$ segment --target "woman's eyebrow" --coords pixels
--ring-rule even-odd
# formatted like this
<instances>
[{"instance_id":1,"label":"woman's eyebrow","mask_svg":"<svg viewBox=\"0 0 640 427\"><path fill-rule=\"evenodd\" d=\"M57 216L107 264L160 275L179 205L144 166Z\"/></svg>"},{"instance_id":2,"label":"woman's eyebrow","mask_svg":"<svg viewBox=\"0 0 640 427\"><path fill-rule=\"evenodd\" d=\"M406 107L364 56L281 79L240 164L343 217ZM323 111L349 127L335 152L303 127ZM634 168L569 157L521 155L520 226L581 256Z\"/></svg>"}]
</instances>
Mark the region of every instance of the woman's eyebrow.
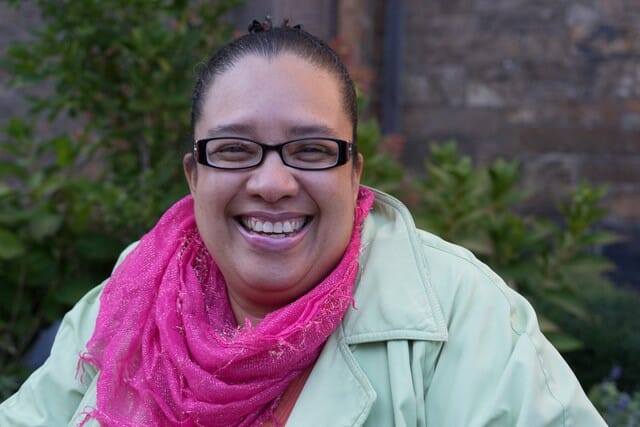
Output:
<instances>
[{"instance_id":1,"label":"woman's eyebrow","mask_svg":"<svg viewBox=\"0 0 640 427\"><path fill-rule=\"evenodd\" d=\"M292 137L315 136L321 136L336 137L340 134L334 129L325 125L319 124L311 124L309 125L297 125L293 126L289 129L287 133Z\"/></svg>"},{"instance_id":2,"label":"woman's eyebrow","mask_svg":"<svg viewBox=\"0 0 640 427\"><path fill-rule=\"evenodd\" d=\"M256 130L253 126L246 124L235 124L224 124L210 128L207 132L207 137L214 137L222 135L245 135L252 134Z\"/></svg>"},{"instance_id":3,"label":"woman's eyebrow","mask_svg":"<svg viewBox=\"0 0 640 427\"><path fill-rule=\"evenodd\" d=\"M336 130L328 126L321 124L307 124L305 125L294 125L286 129L286 133L289 138L293 138L311 136L319 136L336 137L340 134ZM257 132L256 127L250 124L232 123L227 124L223 124L212 127L207 131L207 137L212 137L228 135L253 135Z\"/></svg>"}]
</instances>

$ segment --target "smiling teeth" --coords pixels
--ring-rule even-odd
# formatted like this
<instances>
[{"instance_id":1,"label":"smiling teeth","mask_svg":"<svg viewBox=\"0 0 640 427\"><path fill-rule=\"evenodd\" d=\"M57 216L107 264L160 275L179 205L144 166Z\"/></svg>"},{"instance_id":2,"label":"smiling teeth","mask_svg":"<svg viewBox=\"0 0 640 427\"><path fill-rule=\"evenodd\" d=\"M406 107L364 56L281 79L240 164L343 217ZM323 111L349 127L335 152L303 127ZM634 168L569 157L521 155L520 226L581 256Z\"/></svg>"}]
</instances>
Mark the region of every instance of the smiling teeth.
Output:
<instances>
[{"instance_id":1,"label":"smiling teeth","mask_svg":"<svg viewBox=\"0 0 640 427\"><path fill-rule=\"evenodd\" d=\"M305 219L296 219L276 222L264 221L254 218L242 218L243 225L248 229L255 232L269 234L275 234L292 233L298 231L304 225Z\"/></svg>"}]
</instances>

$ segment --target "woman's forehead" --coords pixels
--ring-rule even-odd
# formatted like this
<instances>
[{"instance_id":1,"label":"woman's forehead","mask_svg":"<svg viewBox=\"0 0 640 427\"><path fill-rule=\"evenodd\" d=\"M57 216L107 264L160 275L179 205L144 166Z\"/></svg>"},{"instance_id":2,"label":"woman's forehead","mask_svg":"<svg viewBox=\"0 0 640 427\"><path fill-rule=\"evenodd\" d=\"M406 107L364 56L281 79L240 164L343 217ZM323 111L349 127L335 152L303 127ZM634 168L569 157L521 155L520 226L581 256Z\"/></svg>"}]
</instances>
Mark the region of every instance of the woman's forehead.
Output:
<instances>
[{"instance_id":1,"label":"woman's forehead","mask_svg":"<svg viewBox=\"0 0 640 427\"><path fill-rule=\"evenodd\" d=\"M344 110L342 97L338 80L331 73L304 59L294 55L282 54L272 58L255 55L248 55L236 61L234 65L215 78L208 89L201 116L197 128L202 138L211 131L227 130L244 134L248 131L256 131L272 125L281 129L286 128L288 133L308 134L309 128L314 128L328 130L343 137L345 125L349 136L351 129L349 118Z\"/></svg>"},{"instance_id":2,"label":"woman's forehead","mask_svg":"<svg viewBox=\"0 0 640 427\"><path fill-rule=\"evenodd\" d=\"M266 55L250 52L230 62L228 67L227 67L213 79L213 84L225 76L231 75L244 74L252 75L256 77L271 73L278 73L278 77L285 81L299 73L334 80L338 88L338 81L331 71L315 62L310 58L304 57L294 53L283 52L272 55Z\"/></svg>"}]
</instances>

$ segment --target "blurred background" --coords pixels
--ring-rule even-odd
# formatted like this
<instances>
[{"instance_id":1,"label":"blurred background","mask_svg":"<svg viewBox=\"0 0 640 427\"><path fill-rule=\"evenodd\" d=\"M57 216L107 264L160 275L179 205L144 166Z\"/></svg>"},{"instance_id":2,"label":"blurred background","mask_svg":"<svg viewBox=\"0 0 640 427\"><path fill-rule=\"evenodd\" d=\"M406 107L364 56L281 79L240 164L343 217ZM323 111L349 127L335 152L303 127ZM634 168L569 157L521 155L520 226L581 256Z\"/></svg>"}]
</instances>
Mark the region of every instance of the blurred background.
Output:
<instances>
[{"instance_id":1,"label":"blurred background","mask_svg":"<svg viewBox=\"0 0 640 427\"><path fill-rule=\"evenodd\" d=\"M33 343L85 292L106 278L120 250L151 227L162 211L186 192L179 160L191 143L188 127L190 92L197 67L223 42L245 32L249 21L270 15L276 25L286 18L328 41L343 57L359 87L361 118L358 143L366 158L364 182L395 194L411 208L418 225L470 248L535 305L544 332L564 355L611 425L640 424L640 320L637 315L640 286L640 5L636 0L319 0L314 1L272 0L29 1L0 1L0 367L0 397L8 395L40 359Z\"/></svg>"}]
</instances>

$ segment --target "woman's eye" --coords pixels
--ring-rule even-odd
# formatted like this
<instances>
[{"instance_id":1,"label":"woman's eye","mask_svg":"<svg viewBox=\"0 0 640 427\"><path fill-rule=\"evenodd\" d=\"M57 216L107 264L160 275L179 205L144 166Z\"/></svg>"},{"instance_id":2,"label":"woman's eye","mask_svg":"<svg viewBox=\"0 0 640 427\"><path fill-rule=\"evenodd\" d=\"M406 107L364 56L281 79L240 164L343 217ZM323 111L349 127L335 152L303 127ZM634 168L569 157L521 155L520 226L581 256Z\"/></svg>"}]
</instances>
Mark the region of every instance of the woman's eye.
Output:
<instances>
[{"instance_id":1,"label":"woman's eye","mask_svg":"<svg viewBox=\"0 0 640 427\"><path fill-rule=\"evenodd\" d=\"M308 145L300 148L299 152L308 153L329 153L330 151L327 146L315 145Z\"/></svg>"},{"instance_id":2,"label":"woman's eye","mask_svg":"<svg viewBox=\"0 0 640 427\"><path fill-rule=\"evenodd\" d=\"M249 151L249 147L243 144L228 144L220 146L214 148L213 153L244 153Z\"/></svg>"},{"instance_id":3,"label":"woman's eye","mask_svg":"<svg viewBox=\"0 0 640 427\"><path fill-rule=\"evenodd\" d=\"M292 147L294 152L297 154L303 154L330 155L334 155L337 151L337 147L334 143L330 142L320 141L311 141Z\"/></svg>"},{"instance_id":4,"label":"woman's eye","mask_svg":"<svg viewBox=\"0 0 640 427\"><path fill-rule=\"evenodd\" d=\"M295 143L291 144L285 154L288 156L288 160L296 163L300 165L325 165L333 163L337 157L337 153L338 147L333 141L306 141L305 142Z\"/></svg>"},{"instance_id":5,"label":"woman's eye","mask_svg":"<svg viewBox=\"0 0 640 427\"><path fill-rule=\"evenodd\" d=\"M248 141L228 139L230 140L224 139L222 140L214 140L209 143L207 154L209 161L216 165L224 166L249 161L259 155L260 151L260 147L257 145Z\"/></svg>"}]
</instances>

